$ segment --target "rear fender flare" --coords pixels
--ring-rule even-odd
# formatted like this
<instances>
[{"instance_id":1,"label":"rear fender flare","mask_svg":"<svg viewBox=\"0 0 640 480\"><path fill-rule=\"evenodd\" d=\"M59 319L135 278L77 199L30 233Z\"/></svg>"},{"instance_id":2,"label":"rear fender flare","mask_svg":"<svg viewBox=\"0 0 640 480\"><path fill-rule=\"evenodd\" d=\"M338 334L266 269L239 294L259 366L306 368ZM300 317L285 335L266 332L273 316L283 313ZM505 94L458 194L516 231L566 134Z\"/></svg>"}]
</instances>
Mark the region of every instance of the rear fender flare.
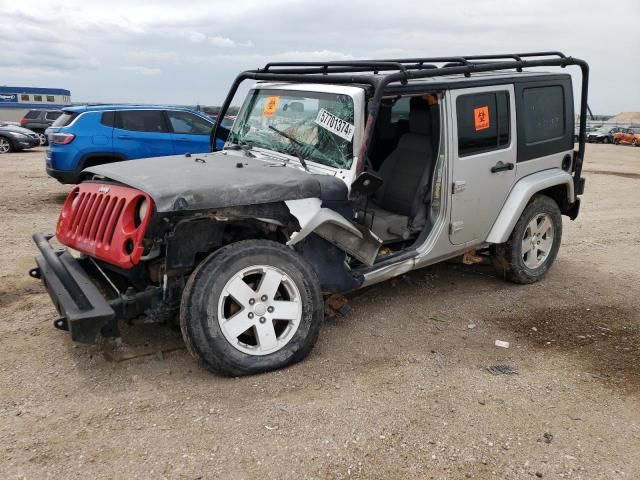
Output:
<instances>
[{"instance_id":1,"label":"rear fender flare","mask_svg":"<svg viewBox=\"0 0 640 480\"><path fill-rule=\"evenodd\" d=\"M568 172L557 168L553 169L545 170L525 177L521 179L514 185L488 235L486 242L491 243L498 244L506 242L519 218L532 197L537 193L548 188L560 185L565 185L567 194L567 203L571 206L575 201L573 178Z\"/></svg>"}]
</instances>

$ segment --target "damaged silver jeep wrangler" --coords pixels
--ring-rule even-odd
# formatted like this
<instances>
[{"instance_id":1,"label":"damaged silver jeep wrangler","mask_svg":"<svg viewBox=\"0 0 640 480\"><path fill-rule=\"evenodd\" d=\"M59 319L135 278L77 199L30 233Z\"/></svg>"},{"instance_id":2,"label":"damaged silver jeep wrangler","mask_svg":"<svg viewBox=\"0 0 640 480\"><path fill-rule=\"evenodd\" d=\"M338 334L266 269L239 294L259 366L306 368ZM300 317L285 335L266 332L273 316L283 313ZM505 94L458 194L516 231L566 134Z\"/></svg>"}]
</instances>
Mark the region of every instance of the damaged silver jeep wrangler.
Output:
<instances>
[{"instance_id":1,"label":"damaged silver jeep wrangler","mask_svg":"<svg viewBox=\"0 0 640 480\"><path fill-rule=\"evenodd\" d=\"M147 322L179 323L187 348L211 370L228 375L251 374L280 368L303 359L315 345L324 316L324 297L361 288L473 250L490 256L500 276L523 285L541 279L555 260L562 236L562 215L576 219L585 182L581 177L587 102L588 66L584 61L555 52L372 61L273 63L237 76L218 117L223 118L242 81L255 80L230 131L217 125L212 134L213 151L218 137L226 140L223 150L210 153L156 158L96 166L86 170L91 179L76 186L63 205L55 233L58 241L81 255L53 248L48 241L54 235L34 234L40 253L30 275L42 279L60 315L53 324L81 343L119 335L118 322L144 317ZM574 106L571 76L562 72L539 73L529 67L564 67L577 64L582 72L579 149L574 151Z\"/></svg>"}]
</instances>

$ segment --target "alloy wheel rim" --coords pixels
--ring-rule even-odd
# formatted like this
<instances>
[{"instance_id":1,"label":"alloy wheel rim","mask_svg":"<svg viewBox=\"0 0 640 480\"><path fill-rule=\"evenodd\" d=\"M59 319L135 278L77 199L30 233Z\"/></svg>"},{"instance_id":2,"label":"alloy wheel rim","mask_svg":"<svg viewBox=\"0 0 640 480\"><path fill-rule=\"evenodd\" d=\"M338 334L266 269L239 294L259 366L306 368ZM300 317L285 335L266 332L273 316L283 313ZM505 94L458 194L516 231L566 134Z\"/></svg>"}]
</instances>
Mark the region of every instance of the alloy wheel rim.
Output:
<instances>
[{"instance_id":1,"label":"alloy wheel rim","mask_svg":"<svg viewBox=\"0 0 640 480\"><path fill-rule=\"evenodd\" d=\"M535 269L541 266L547 259L553 246L554 238L554 230L553 223L550 216L545 213L540 213L533 217L525 229L522 240L522 258L525 266L531 269Z\"/></svg>"},{"instance_id":2,"label":"alloy wheel rim","mask_svg":"<svg viewBox=\"0 0 640 480\"><path fill-rule=\"evenodd\" d=\"M1 138L0 139L0 153L7 153L9 150L9 144L8 140Z\"/></svg>"},{"instance_id":3,"label":"alloy wheel rim","mask_svg":"<svg viewBox=\"0 0 640 480\"><path fill-rule=\"evenodd\" d=\"M265 265L255 265L243 269L234 275L225 285L218 301L218 324L225 338L234 348L249 355L260 356L275 353L286 346L299 328L302 316L302 302L300 291L291 277L277 267Z\"/></svg>"},{"instance_id":4,"label":"alloy wheel rim","mask_svg":"<svg viewBox=\"0 0 640 480\"><path fill-rule=\"evenodd\" d=\"M40 145L42 146L46 144L47 139L45 134L43 133L39 133L37 134L39 141Z\"/></svg>"}]
</instances>

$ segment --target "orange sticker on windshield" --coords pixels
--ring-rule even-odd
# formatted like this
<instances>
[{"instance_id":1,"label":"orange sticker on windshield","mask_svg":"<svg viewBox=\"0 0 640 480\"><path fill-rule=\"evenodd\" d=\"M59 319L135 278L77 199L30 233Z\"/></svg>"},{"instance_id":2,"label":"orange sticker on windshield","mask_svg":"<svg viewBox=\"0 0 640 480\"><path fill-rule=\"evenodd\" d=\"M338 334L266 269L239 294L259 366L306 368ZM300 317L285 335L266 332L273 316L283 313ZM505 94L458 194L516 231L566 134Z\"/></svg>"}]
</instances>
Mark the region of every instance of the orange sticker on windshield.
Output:
<instances>
[{"instance_id":1,"label":"orange sticker on windshield","mask_svg":"<svg viewBox=\"0 0 640 480\"><path fill-rule=\"evenodd\" d=\"M279 103L280 97L278 96L271 96L269 97L268 97L263 110L263 116L265 116L269 117L273 116L277 109Z\"/></svg>"},{"instance_id":2,"label":"orange sticker on windshield","mask_svg":"<svg viewBox=\"0 0 640 480\"><path fill-rule=\"evenodd\" d=\"M475 129L477 131L489 128L490 124L489 110L487 106L483 106L478 108L474 109L474 113Z\"/></svg>"}]
</instances>

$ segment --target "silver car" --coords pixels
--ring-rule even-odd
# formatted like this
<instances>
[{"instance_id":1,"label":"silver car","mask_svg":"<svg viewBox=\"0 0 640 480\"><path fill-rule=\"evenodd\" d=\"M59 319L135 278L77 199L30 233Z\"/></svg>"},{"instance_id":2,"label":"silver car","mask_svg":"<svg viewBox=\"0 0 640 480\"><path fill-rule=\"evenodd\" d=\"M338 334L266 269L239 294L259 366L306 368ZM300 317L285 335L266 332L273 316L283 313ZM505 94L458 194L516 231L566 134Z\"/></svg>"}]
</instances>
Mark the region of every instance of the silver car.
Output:
<instances>
[{"instance_id":1,"label":"silver car","mask_svg":"<svg viewBox=\"0 0 640 480\"><path fill-rule=\"evenodd\" d=\"M471 253L489 256L499 276L522 285L540 280L554 263L562 238L562 215L576 219L584 186L581 172L584 149L584 119L578 151L573 151L574 111L571 75L564 73L540 73L526 67L579 65L583 82L580 118L585 119L589 66L583 61L554 52L494 56L372 61L277 63L239 74L219 114L224 115L242 81L255 80L230 130L218 125L211 139L224 138L223 150L102 165L85 170L90 178L73 189L62 209L56 231L57 241L83 254L79 257L51 248L46 234L33 235L41 253L30 275L43 279L60 315L53 325L69 332L74 340L88 342L119 335L118 323L144 316L147 322L179 323L187 348L211 370L227 375L251 374L280 368L303 359L315 345L324 317L324 300L451 258Z\"/></svg>"}]
</instances>

